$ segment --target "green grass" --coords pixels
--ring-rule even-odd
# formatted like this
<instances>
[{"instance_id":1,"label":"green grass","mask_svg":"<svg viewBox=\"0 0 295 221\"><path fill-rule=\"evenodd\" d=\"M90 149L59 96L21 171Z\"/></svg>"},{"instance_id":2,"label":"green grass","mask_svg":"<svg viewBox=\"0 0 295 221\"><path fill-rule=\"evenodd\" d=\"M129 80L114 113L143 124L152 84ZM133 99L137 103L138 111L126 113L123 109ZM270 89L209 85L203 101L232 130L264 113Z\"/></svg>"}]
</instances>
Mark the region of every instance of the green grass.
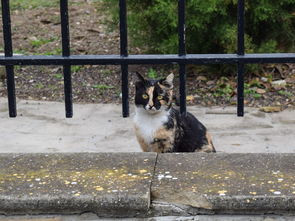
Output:
<instances>
[{"instance_id":1,"label":"green grass","mask_svg":"<svg viewBox=\"0 0 295 221\"><path fill-rule=\"evenodd\" d=\"M40 38L40 39L33 40L30 42L33 47L39 47L46 44L54 41L58 39L57 38L53 38L47 39Z\"/></svg>"},{"instance_id":2,"label":"green grass","mask_svg":"<svg viewBox=\"0 0 295 221\"><path fill-rule=\"evenodd\" d=\"M294 95L290 92L282 90L281 90L277 92L279 93L279 94L284 96L291 97Z\"/></svg>"},{"instance_id":3,"label":"green grass","mask_svg":"<svg viewBox=\"0 0 295 221\"><path fill-rule=\"evenodd\" d=\"M39 54L37 53L34 55L61 55L62 53L62 49L60 48L56 48L58 49L55 49L51 51L45 52L40 54L39 52Z\"/></svg>"},{"instance_id":4,"label":"green grass","mask_svg":"<svg viewBox=\"0 0 295 221\"><path fill-rule=\"evenodd\" d=\"M39 89L43 89L45 86L41 83L39 83L34 86Z\"/></svg>"},{"instance_id":5,"label":"green grass","mask_svg":"<svg viewBox=\"0 0 295 221\"><path fill-rule=\"evenodd\" d=\"M59 73L52 75L57 79L62 79L63 77L63 75Z\"/></svg>"},{"instance_id":6,"label":"green grass","mask_svg":"<svg viewBox=\"0 0 295 221\"><path fill-rule=\"evenodd\" d=\"M75 73L76 72L80 71L83 67L84 66L78 65L72 65L71 68L71 72Z\"/></svg>"},{"instance_id":7,"label":"green grass","mask_svg":"<svg viewBox=\"0 0 295 221\"><path fill-rule=\"evenodd\" d=\"M46 8L51 7L51 8L55 7L55 8L59 7L59 0L11 0L10 2L10 6L11 10L22 10L29 9L42 8ZM73 2L69 1L69 5L76 5L83 4L83 2Z\"/></svg>"},{"instance_id":8,"label":"green grass","mask_svg":"<svg viewBox=\"0 0 295 221\"><path fill-rule=\"evenodd\" d=\"M109 75L113 72L112 71L108 69L105 69L101 70L101 73L104 75Z\"/></svg>"},{"instance_id":9,"label":"green grass","mask_svg":"<svg viewBox=\"0 0 295 221\"><path fill-rule=\"evenodd\" d=\"M112 89L115 87L103 84L96 84L98 85L94 85L91 87L101 90Z\"/></svg>"},{"instance_id":10,"label":"green grass","mask_svg":"<svg viewBox=\"0 0 295 221\"><path fill-rule=\"evenodd\" d=\"M58 7L59 5L59 0L11 0L10 5L11 9L13 10L30 9L38 8L51 7Z\"/></svg>"}]
</instances>

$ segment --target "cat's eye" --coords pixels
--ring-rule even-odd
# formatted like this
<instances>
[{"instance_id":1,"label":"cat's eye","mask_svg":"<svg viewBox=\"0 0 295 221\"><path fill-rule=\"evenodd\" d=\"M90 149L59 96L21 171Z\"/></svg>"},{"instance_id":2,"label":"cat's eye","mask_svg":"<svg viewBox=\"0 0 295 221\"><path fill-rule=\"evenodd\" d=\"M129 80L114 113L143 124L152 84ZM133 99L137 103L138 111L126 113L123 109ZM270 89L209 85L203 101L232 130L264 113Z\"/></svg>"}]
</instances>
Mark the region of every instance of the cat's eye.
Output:
<instances>
[{"instance_id":1,"label":"cat's eye","mask_svg":"<svg viewBox=\"0 0 295 221\"><path fill-rule=\"evenodd\" d=\"M159 100L163 99L163 96L160 95L156 98Z\"/></svg>"},{"instance_id":2,"label":"cat's eye","mask_svg":"<svg viewBox=\"0 0 295 221\"><path fill-rule=\"evenodd\" d=\"M148 99L148 95L144 94L142 96L143 99Z\"/></svg>"}]
</instances>

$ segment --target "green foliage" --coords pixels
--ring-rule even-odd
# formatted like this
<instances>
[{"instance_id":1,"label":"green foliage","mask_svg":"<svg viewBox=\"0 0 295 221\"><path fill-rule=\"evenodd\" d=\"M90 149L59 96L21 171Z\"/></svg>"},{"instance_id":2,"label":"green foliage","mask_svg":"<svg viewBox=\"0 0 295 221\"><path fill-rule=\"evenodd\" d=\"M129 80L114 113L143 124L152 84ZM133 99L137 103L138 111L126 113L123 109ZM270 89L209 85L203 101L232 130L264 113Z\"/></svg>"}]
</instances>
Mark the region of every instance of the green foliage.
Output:
<instances>
[{"instance_id":1,"label":"green foliage","mask_svg":"<svg viewBox=\"0 0 295 221\"><path fill-rule=\"evenodd\" d=\"M257 93L255 87L256 86L258 86L258 84L260 88L260 84L259 85L257 81L257 85L254 81L253 83L251 82L249 83L244 83L244 93L247 97L248 94L248 96L252 96L253 98L258 99L262 97L262 95Z\"/></svg>"},{"instance_id":2,"label":"green foliage","mask_svg":"<svg viewBox=\"0 0 295 221\"><path fill-rule=\"evenodd\" d=\"M53 75L56 79L62 79L63 78L63 74L58 73Z\"/></svg>"},{"instance_id":3,"label":"green foliage","mask_svg":"<svg viewBox=\"0 0 295 221\"><path fill-rule=\"evenodd\" d=\"M230 83L229 79L225 77L221 77L217 82L216 88L215 86L213 90L214 91L213 96L216 97L226 97L231 98L229 97L233 94L234 90L233 86Z\"/></svg>"},{"instance_id":4,"label":"green foliage","mask_svg":"<svg viewBox=\"0 0 295 221\"><path fill-rule=\"evenodd\" d=\"M11 0L10 3L10 8L13 10L33 9L38 8L46 8L51 7L49 8L55 7L59 7L59 4L60 0ZM82 3L80 2L76 2L70 1L69 3L70 7L72 5L78 5Z\"/></svg>"},{"instance_id":5,"label":"green foliage","mask_svg":"<svg viewBox=\"0 0 295 221\"><path fill-rule=\"evenodd\" d=\"M58 48L54 49L54 50L42 53L40 54L45 55L61 55L62 51L62 49L61 48ZM36 54L38 54L37 52Z\"/></svg>"},{"instance_id":6,"label":"green foliage","mask_svg":"<svg viewBox=\"0 0 295 221\"><path fill-rule=\"evenodd\" d=\"M93 85L92 87L103 91L107 89L112 89L115 87L103 84L96 84L98 85Z\"/></svg>"},{"instance_id":7,"label":"green foliage","mask_svg":"<svg viewBox=\"0 0 295 221\"><path fill-rule=\"evenodd\" d=\"M12 0L11 3L11 8L12 10L27 9L35 8L50 7L57 7L59 5L59 1L57 0L49 0L51 1L45 0Z\"/></svg>"},{"instance_id":8,"label":"green foliage","mask_svg":"<svg viewBox=\"0 0 295 221\"><path fill-rule=\"evenodd\" d=\"M187 53L235 53L237 46L237 0L187 0L186 13L186 33ZM246 9L245 14L246 18L245 31L245 49L247 53L293 52L295 48L295 0L282 0L278 1L268 0L252 0L246 2ZM177 0L128 0L128 31L131 37L133 46L144 48L148 48L148 53L177 53L178 47L178 37L177 28L178 24L177 9ZM108 10L112 16L112 23L117 29L118 21L118 0L103 0Z\"/></svg>"},{"instance_id":9,"label":"green foliage","mask_svg":"<svg viewBox=\"0 0 295 221\"><path fill-rule=\"evenodd\" d=\"M157 74L156 70L155 70L151 68L151 70L150 68L147 74L149 79L157 79L158 78L158 74Z\"/></svg>"},{"instance_id":10,"label":"green foliage","mask_svg":"<svg viewBox=\"0 0 295 221\"><path fill-rule=\"evenodd\" d=\"M78 65L72 65L71 68L71 72L75 73L76 72L80 71L83 67L84 66Z\"/></svg>"},{"instance_id":11,"label":"green foliage","mask_svg":"<svg viewBox=\"0 0 295 221\"><path fill-rule=\"evenodd\" d=\"M41 38L41 39L32 40L31 43L32 46L35 47L39 47L46 44L50 42L52 42L56 40L57 40L57 38L45 39Z\"/></svg>"},{"instance_id":12,"label":"green foliage","mask_svg":"<svg viewBox=\"0 0 295 221\"><path fill-rule=\"evenodd\" d=\"M291 97L294 95L292 93L284 90L282 90L278 91L279 94L287 97Z\"/></svg>"}]
</instances>

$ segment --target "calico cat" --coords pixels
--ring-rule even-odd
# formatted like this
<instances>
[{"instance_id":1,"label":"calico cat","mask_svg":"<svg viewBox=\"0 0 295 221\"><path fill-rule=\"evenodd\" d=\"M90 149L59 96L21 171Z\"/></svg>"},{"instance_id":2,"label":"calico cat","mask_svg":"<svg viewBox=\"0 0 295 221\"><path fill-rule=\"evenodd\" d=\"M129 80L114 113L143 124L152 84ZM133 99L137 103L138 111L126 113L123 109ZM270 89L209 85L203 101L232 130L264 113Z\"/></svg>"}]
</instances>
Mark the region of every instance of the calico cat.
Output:
<instances>
[{"instance_id":1,"label":"calico cat","mask_svg":"<svg viewBox=\"0 0 295 221\"><path fill-rule=\"evenodd\" d=\"M204 125L200 122L191 114L187 112L187 116L180 114L180 111L172 106L173 96L173 81L174 75L170 74L166 78L159 80L149 80L136 73L138 78L136 83L134 127L137 139L141 147L144 152L156 152L160 153L173 152L216 152L212 142L211 138Z\"/></svg>"}]
</instances>

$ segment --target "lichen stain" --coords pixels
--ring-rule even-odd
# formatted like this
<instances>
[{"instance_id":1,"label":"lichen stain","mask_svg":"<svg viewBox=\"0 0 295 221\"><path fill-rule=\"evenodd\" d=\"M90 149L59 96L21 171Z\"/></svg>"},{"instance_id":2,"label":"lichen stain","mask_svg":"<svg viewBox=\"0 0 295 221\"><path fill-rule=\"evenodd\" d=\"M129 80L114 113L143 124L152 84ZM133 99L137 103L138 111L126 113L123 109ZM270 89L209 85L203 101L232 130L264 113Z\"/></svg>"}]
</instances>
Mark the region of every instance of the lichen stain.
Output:
<instances>
[{"instance_id":1,"label":"lichen stain","mask_svg":"<svg viewBox=\"0 0 295 221\"><path fill-rule=\"evenodd\" d=\"M123 168L109 169L110 168L94 169L92 168L84 170L60 170L56 171L45 169L33 170L24 171L24 169L19 173L15 172L10 174L11 173L0 173L0 188L6 189L5 186L13 186L14 184L18 185L23 186L24 189L28 188L28 184L30 184L30 191L40 188L41 185L43 189L49 186L60 186L61 189L74 189L83 189L88 192L97 191L107 190L113 192L113 190L120 191L126 191L126 188L131 188L139 182L147 179L152 177L151 173L147 174L148 170L144 169L135 170L130 171L122 167ZM132 176L128 176L128 174L132 174ZM98 185L101 188L97 188ZM9 168L6 170L9 171Z\"/></svg>"}]
</instances>

